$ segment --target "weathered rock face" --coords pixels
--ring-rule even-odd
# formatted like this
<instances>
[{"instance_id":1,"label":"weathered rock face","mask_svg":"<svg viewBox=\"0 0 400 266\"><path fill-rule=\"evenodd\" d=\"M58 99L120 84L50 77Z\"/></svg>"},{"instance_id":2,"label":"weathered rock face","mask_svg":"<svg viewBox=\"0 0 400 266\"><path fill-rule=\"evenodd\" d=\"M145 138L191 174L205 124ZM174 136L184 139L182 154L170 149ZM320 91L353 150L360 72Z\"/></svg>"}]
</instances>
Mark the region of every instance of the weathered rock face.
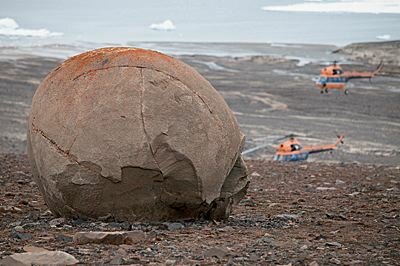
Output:
<instances>
[{"instance_id":1,"label":"weathered rock face","mask_svg":"<svg viewBox=\"0 0 400 266\"><path fill-rule=\"evenodd\" d=\"M80 262L76 258L69 254L65 252L61 251L42 251L38 252L17 253L6 257L0 261L0 265L14 266L35 265L74 265Z\"/></svg>"},{"instance_id":2,"label":"weathered rock face","mask_svg":"<svg viewBox=\"0 0 400 266\"><path fill-rule=\"evenodd\" d=\"M121 220L161 220L204 217L219 219L229 216L231 205L244 196L248 183L246 168L240 156L240 151L244 138L232 113L222 98L208 82L192 68L177 60L153 51L129 48L103 48L72 57L50 73L41 83L33 99L28 131L28 153L36 180L49 208L58 216L73 217L94 217L111 216Z\"/></svg>"}]
</instances>

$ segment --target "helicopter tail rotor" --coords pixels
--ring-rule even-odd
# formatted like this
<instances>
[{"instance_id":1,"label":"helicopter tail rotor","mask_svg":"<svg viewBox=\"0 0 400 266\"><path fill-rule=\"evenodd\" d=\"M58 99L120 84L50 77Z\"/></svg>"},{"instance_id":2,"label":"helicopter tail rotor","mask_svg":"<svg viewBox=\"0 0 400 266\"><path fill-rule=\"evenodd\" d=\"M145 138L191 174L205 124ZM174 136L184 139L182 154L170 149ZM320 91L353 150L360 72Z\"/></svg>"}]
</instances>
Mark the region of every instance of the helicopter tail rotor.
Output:
<instances>
[{"instance_id":1,"label":"helicopter tail rotor","mask_svg":"<svg viewBox=\"0 0 400 266\"><path fill-rule=\"evenodd\" d=\"M381 61L378 65L375 71L374 72L378 73L383 67L383 61Z\"/></svg>"},{"instance_id":2,"label":"helicopter tail rotor","mask_svg":"<svg viewBox=\"0 0 400 266\"><path fill-rule=\"evenodd\" d=\"M340 144L344 144L344 140L343 142L344 138L344 135L343 134L341 135L337 135L338 140Z\"/></svg>"}]
</instances>

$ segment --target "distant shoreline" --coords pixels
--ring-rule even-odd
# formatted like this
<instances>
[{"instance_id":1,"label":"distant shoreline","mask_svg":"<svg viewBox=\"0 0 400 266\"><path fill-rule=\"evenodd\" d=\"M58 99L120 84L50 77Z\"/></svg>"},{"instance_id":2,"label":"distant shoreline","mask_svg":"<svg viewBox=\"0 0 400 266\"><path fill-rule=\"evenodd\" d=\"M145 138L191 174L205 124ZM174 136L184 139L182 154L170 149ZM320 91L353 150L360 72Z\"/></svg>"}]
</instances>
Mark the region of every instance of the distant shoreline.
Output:
<instances>
[{"instance_id":1,"label":"distant shoreline","mask_svg":"<svg viewBox=\"0 0 400 266\"><path fill-rule=\"evenodd\" d=\"M316 62L322 60L327 60L329 61L336 60L337 55L332 55L332 51L339 49L340 47L332 45L318 44L277 43L254 43L236 42L232 43L228 42L130 42L125 45L112 44L90 43L84 43L81 45L57 44L52 44L29 46L14 46L0 47L0 60L23 58L33 56L45 57L63 59L79 54L83 52L107 46L124 46L155 50L173 56L184 56L199 55L225 57L269 56L282 57L289 59L298 59L305 62ZM344 60L343 56L338 60Z\"/></svg>"},{"instance_id":2,"label":"distant shoreline","mask_svg":"<svg viewBox=\"0 0 400 266\"><path fill-rule=\"evenodd\" d=\"M154 50L174 56L190 56L197 55L225 57L270 56L280 58L280 57L292 60L298 60L300 65L311 63L317 63L330 62L335 60L344 63L350 61L360 61L375 64L377 60L374 53L378 54L392 65L400 65L400 40L394 41L383 41L359 43L350 44L342 47L326 44L277 43L275 42L266 43L250 42L147 42L130 42L125 45L93 43L83 43L82 45L56 44L39 45L23 47L14 46L0 47L0 60L14 60L34 56L63 59L79 54L83 52L106 46L126 46Z\"/></svg>"}]
</instances>

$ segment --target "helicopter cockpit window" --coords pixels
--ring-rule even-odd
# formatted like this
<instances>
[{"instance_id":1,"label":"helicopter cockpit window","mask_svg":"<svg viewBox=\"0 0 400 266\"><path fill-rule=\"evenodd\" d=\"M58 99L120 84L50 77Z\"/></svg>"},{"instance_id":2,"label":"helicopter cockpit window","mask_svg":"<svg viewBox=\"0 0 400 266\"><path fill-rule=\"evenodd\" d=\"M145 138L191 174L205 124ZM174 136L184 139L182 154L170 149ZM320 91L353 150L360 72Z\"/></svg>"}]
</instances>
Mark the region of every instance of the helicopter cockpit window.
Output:
<instances>
[{"instance_id":1,"label":"helicopter cockpit window","mask_svg":"<svg viewBox=\"0 0 400 266\"><path fill-rule=\"evenodd\" d=\"M297 144L291 144L291 151L296 151L301 149L301 146Z\"/></svg>"},{"instance_id":2,"label":"helicopter cockpit window","mask_svg":"<svg viewBox=\"0 0 400 266\"><path fill-rule=\"evenodd\" d=\"M343 73L344 72L340 69L333 69L332 71L333 75L339 75Z\"/></svg>"}]
</instances>

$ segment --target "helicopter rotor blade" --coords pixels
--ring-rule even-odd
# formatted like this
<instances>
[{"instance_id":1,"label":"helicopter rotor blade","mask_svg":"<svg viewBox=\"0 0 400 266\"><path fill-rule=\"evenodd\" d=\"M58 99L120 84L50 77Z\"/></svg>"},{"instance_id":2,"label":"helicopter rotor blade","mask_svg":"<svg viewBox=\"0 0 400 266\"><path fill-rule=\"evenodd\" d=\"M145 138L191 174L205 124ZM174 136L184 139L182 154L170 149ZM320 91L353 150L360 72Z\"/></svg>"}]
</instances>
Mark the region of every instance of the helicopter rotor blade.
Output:
<instances>
[{"instance_id":1,"label":"helicopter rotor blade","mask_svg":"<svg viewBox=\"0 0 400 266\"><path fill-rule=\"evenodd\" d=\"M246 155L252 153L256 151L267 147L271 145L269 144L263 144L258 146L257 146L246 150L241 153L241 155Z\"/></svg>"},{"instance_id":2,"label":"helicopter rotor blade","mask_svg":"<svg viewBox=\"0 0 400 266\"><path fill-rule=\"evenodd\" d=\"M278 138L273 141L273 143L276 143L282 140L284 140L288 138L291 138L300 137L300 135L291 133L291 134L286 135L282 137Z\"/></svg>"}]
</instances>

